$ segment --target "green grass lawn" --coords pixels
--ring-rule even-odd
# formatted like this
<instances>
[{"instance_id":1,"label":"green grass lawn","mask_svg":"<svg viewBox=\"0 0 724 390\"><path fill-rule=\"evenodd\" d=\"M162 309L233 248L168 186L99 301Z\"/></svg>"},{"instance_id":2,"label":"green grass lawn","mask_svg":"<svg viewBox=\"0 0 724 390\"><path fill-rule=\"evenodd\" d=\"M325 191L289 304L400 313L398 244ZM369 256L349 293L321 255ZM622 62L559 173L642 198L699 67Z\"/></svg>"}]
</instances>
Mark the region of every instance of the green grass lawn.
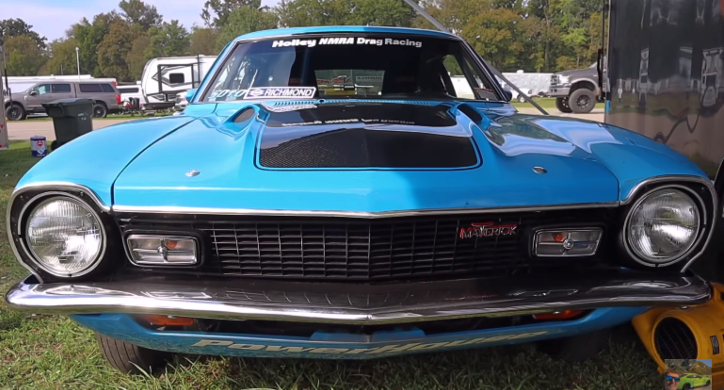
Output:
<instances>
[{"instance_id":1,"label":"green grass lawn","mask_svg":"<svg viewBox=\"0 0 724 390\"><path fill-rule=\"evenodd\" d=\"M610 346L601 356L585 363L571 366L537 352L532 345L526 345L401 357L362 362L348 361L344 362L288 359L245 359L191 356L178 358L176 364L155 376L129 376L118 373L107 365L101 355L92 332L61 316L36 316L9 310L3 299L0 303L0 389L293 389L417 389L422 390L451 389L530 390L546 389L593 390L639 390L661 388L661 378L654 364L630 329L624 327L611 339ZM28 272L16 263L8 243L5 228L5 214L10 194L17 181L37 160L31 156L28 142L11 143L11 150L0 151L0 230L0 296L14 284Z\"/></svg>"},{"instance_id":2,"label":"green grass lawn","mask_svg":"<svg viewBox=\"0 0 724 390\"><path fill-rule=\"evenodd\" d=\"M123 119L140 119L150 117L139 114L109 114L104 118L93 118L94 121L98 120ZM32 116L25 119L25 120L30 121L50 121L53 119L47 116ZM154 114L153 117L159 117L172 115L172 113L159 113Z\"/></svg>"},{"instance_id":3,"label":"green grass lawn","mask_svg":"<svg viewBox=\"0 0 724 390\"><path fill-rule=\"evenodd\" d=\"M555 98L533 98L534 101L544 109L548 111L549 110L554 110L557 112L555 101ZM523 103L518 102L513 100L512 104L517 108L527 108L536 109L532 104L527 102ZM597 103L595 108L605 109L605 103Z\"/></svg>"}]
</instances>

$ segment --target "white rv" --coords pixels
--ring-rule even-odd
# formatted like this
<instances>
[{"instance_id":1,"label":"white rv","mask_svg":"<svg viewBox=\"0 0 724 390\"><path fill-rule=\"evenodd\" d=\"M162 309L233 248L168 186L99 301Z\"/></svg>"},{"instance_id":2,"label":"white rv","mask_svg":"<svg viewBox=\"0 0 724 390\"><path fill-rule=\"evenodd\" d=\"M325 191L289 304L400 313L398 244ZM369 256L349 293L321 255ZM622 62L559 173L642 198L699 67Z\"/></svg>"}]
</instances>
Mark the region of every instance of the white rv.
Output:
<instances>
[{"instance_id":1,"label":"white rv","mask_svg":"<svg viewBox=\"0 0 724 390\"><path fill-rule=\"evenodd\" d=\"M144 109L165 109L174 107L177 94L192 89L197 88L216 60L217 56L198 55L196 56L170 57L162 57L149 60L144 69L141 81L141 86L144 98Z\"/></svg>"}]
</instances>

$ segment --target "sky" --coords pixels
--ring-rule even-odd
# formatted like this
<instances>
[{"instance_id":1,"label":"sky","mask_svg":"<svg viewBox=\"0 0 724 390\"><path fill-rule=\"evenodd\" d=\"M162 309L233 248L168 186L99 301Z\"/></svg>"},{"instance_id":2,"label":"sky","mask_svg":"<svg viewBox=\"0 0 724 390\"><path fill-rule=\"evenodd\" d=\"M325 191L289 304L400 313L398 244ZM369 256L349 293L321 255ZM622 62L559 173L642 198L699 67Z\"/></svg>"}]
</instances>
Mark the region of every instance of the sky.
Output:
<instances>
[{"instance_id":1,"label":"sky","mask_svg":"<svg viewBox=\"0 0 724 390\"><path fill-rule=\"evenodd\" d=\"M0 19L19 18L32 25L34 30L51 41L65 36L65 31L73 24L85 17L91 20L94 15L116 9L120 0L27 0L23 1L11 0L0 0ZM176 18L189 30L193 25L204 26L200 16L205 0L144 0L146 4L154 5L167 22ZM277 0L262 0L262 5L272 6L277 3Z\"/></svg>"},{"instance_id":2,"label":"sky","mask_svg":"<svg viewBox=\"0 0 724 390\"><path fill-rule=\"evenodd\" d=\"M701 362L710 367L712 366L711 359L695 359Z\"/></svg>"}]
</instances>

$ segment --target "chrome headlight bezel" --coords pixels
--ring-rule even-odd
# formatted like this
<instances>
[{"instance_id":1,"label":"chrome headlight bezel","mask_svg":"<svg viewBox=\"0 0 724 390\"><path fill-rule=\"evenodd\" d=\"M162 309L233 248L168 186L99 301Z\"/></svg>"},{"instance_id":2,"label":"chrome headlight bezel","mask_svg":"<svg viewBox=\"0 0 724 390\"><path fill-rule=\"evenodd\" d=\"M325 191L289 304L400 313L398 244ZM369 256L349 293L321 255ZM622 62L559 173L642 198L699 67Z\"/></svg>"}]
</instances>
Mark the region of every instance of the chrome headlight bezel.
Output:
<instances>
[{"instance_id":1,"label":"chrome headlight bezel","mask_svg":"<svg viewBox=\"0 0 724 390\"><path fill-rule=\"evenodd\" d=\"M104 205L93 191L84 186L71 183L58 183L39 183L16 188L12 195L8 206L6 224L11 248L20 264L33 274L39 282L50 282L54 280L85 279L91 275L95 275L107 268L110 247L115 245L112 236L113 226L107 214L111 209ZM91 266L79 272L69 273L56 272L46 267L34 256L27 243L27 225L29 216L43 201L55 197L64 197L79 204L85 209L92 213L99 223L101 230L102 239L101 247Z\"/></svg>"},{"instance_id":2,"label":"chrome headlight bezel","mask_svg":"<svg viewBox=\"0 0 724 390\"><path fill-rule=\"evenodd\" d=\"M666 267L676 264L690 258L692 254L696 252L704 238L710 236L709 221L710 215L707 206L702 197L698 194L689 186L677 184L667 184L654 187L647 190L636 199L627 210L624 222L621 231L622 239L622 243L629 257L637 263L644 266L653 268ZM661 261L656 261L651 259L647 259L636 252L632 247L630 233L630 223L634 213L640 205L647 201L653 194L667 189L671 189L679 191L691 199L692 202L696 205L699 216L697 229L694 240L681 253Z\"/></svg>"},{"instance_id":3,"label":"chrome headlight bezel","mask_svg":"<svg viewBox=\"0 0 724 390\"><path fill-rule=\"evenodd\" d=\"M28 253L33 263L44 271L51 275L63 278L70 278L79 277L88 274L98 267L105 254L108 237L106 229L100 216L95 210L79 198L73 195L65 193L44 193L32 199L21 211L22 229L23 238L22 243L24 248ZM29 237L28 226L29 219L33 212L42 206L57 200L63 200L70 201L78 205L84 210L91 214L96 221L100 229L101 237L100 247L98 253L89 261L89 265L77 272L72 273L60 272L48 267L38 258L38 254L33 250L32 246L28 241Z\"/></svg>"}]
</instances>

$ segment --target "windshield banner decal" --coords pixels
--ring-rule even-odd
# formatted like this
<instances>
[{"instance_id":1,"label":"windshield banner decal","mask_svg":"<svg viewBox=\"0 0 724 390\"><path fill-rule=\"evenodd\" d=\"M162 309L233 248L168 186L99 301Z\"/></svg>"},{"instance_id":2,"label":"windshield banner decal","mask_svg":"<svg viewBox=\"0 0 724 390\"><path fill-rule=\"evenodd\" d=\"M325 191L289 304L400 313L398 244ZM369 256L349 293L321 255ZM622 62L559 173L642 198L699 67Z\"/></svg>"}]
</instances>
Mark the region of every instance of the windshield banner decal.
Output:
<instances>
[{"instance_id":1,"label":"windshield banner decal","mask_svg":"<svg viewBox=\"0 0 724 390\"><path fill-rule=\"evenodd\" d=\"M313 98L316 91L316 87L256 87L254 88L249 88L244 96L244 100L255 99L291 98Z\"/></svg>"},{"instance_id":2,"label":"windshield banner decal","mask_svg":"<svg viewBox=\"0 0 724 390\"><path fill-rule=\"evenodd\" d=\"M422 48L422 42L408 39L378 38L373 38L357 37L356 39L352 37L336 37L332 38L308 39L299 39L277 40L272 41L272 48L282 47L301 46L314 47L318 45L361 45L384 46L410 46L418 48Z\"/></svg>"}]
</instances>

